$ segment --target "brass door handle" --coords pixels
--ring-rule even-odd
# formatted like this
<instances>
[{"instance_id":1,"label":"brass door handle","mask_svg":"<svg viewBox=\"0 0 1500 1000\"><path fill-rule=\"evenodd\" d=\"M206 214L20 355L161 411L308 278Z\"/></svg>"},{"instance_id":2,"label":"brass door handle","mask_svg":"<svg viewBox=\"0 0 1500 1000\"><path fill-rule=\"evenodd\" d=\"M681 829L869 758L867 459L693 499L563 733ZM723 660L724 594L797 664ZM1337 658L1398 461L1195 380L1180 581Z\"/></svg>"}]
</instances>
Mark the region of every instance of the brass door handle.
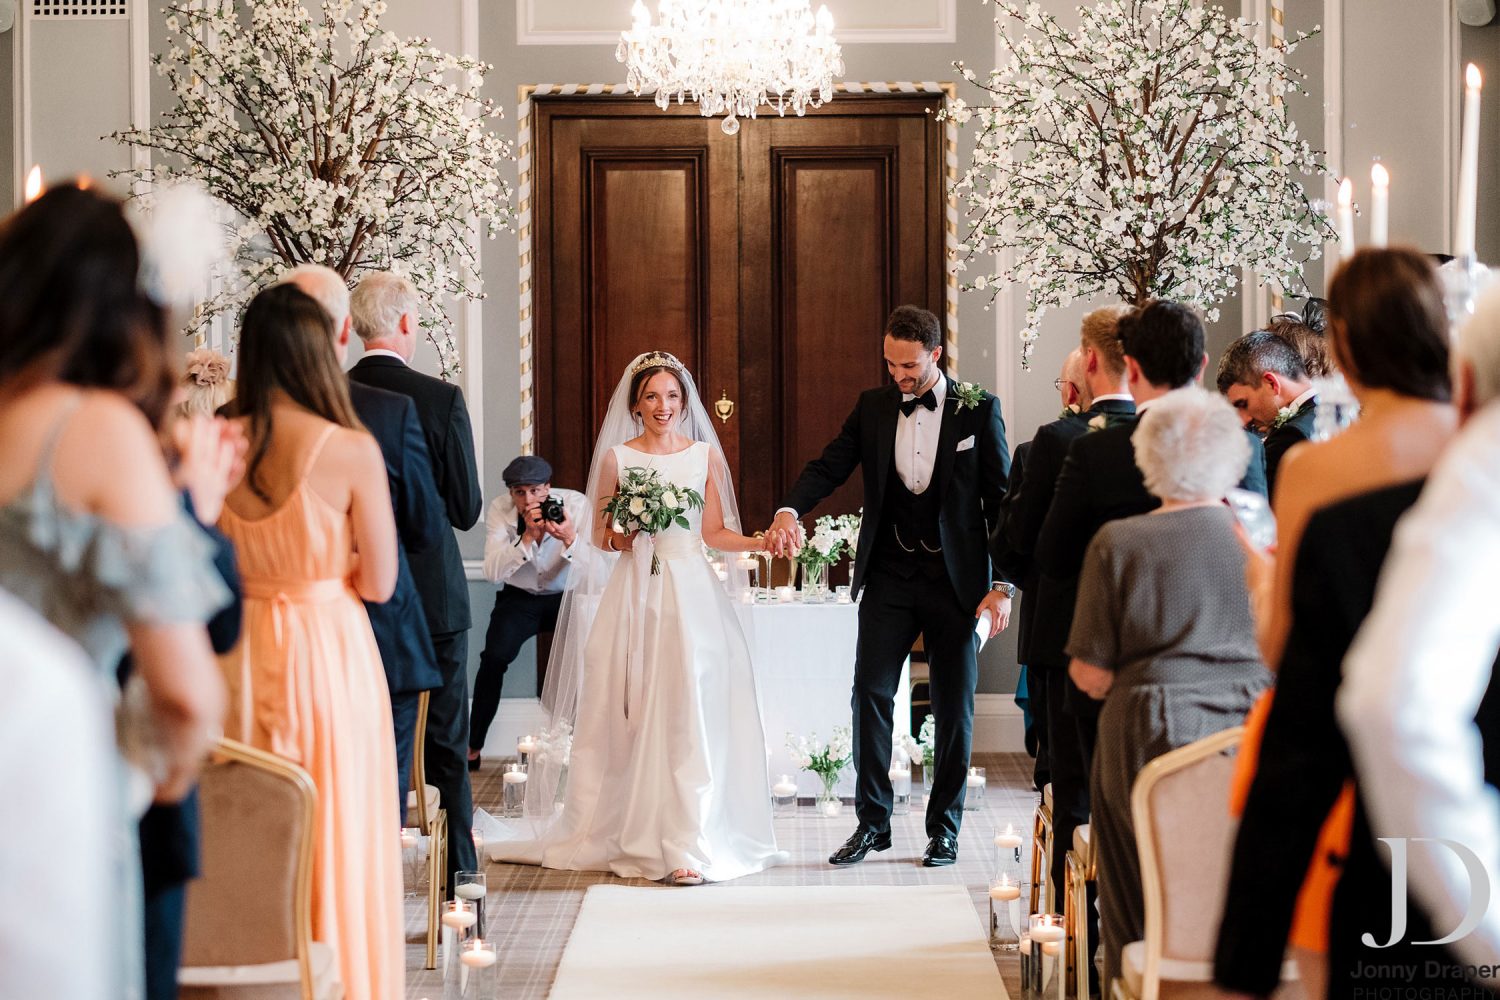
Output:
<instances>
[{"instance_id":1,"label":"brass door handle","mask_svg":"<svg viewBox=\"0 0 1500 1000\"><path fill-rule=\"evenodd\" d=\"M714 411L721 421L721 423L727 423L732 416L735 408L735 403L727 397L727 390L721 392L721 398L713 404Z\"/></svg>"}]
</instances>

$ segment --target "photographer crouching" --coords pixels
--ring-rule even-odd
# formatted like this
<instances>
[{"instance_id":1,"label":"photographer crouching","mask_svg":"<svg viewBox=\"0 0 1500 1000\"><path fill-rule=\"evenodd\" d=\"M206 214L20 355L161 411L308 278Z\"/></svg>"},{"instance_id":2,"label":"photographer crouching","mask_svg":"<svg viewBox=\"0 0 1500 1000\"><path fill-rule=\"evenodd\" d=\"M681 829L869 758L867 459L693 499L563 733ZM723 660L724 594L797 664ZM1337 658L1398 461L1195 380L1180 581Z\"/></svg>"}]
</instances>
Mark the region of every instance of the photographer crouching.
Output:
<instances>
[{"instance_id":1,"label":"photographer crouching","mask_svg":"<svg viewBox=\"0 0 1500 1000\"><path fill-rule=\"evenodd\" d=\"M477 771L486 736L500 703L504 674L527 640L554 629L582 524L586 530L589 519L585 494L551 486L552 470L548 462L538 456L521 456L512 461L502 473L508 491L492 500L486 515L485 578L499 586L475 680L469 732L469 768ZM539 695L546 665L538 655L536 684Z\"/></svg>"}]
</instances>

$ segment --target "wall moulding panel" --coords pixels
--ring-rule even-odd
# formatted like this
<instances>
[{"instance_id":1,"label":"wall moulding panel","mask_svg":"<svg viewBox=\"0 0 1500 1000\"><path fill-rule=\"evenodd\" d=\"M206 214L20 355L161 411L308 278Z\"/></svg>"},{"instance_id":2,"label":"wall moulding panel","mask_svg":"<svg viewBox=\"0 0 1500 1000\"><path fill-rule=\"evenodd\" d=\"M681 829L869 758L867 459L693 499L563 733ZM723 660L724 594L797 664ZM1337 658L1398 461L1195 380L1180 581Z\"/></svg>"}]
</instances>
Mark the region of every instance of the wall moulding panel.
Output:
<instances>
[{"instance_id":1,"label":"wall moulding panel","mask_svg":"<svg viewBox=\"0 0 1500 1000\"><path fill-rule=\"evenodd\" d=\"M841 44L950 44L956 42L957 0L823 0L834 17L836 37ZM517 45L617 45L620 34L630 26L629 6L619 0L571 0L567 4L544 0L517 0ZM655 13L655 3L648 3L649 8Z\"/></svg>"}]
</instances>

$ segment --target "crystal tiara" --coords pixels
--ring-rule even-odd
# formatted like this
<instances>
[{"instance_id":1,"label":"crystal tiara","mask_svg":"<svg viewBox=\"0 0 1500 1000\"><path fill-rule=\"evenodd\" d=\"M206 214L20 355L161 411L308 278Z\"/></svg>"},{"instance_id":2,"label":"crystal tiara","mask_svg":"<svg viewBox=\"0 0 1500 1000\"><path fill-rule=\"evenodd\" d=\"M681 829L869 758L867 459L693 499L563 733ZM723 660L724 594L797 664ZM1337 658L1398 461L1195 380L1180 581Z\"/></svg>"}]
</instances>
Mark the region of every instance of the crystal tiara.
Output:
<instances>
[{"instance_id":1,"label":"crystal tiara","mask_svg":"<svg viewBox=\"0 0 1500 1000\"><path fill-rule=\"evenodd\" d=\"M633 376L647 369L657 367L665 367L683 371L682 363L670 353L662 352L653 352L642 357L631 369L630 374Z\"/></svg>"}]
</instances>

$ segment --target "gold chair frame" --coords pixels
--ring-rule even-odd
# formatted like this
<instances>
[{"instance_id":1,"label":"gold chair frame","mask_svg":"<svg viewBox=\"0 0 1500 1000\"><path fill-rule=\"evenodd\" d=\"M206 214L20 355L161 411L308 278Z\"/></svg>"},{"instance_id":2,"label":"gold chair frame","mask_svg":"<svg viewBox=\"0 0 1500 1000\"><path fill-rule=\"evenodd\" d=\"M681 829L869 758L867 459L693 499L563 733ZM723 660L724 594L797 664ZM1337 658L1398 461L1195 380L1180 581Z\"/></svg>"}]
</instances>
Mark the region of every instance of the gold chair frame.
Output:
<instances>
[{"instance_id":1,"label":"gold chair frame","mask_svg":"<svg viewBox=\"0 0 1500 1000\"><path fill-rule=\"evenodd\" d=\"M314 1000L314 987L311 963L312 927L311 913L312 883L317 801L318 793L312 778L303 768L283 758L231 739L221 737L212 752L211 757L243 764L282 777L294 786L299 794L301 818L301 834L297 848L297 869L293 895L295 948L303 1000Z\"/></svg>"},{"instance_id":2,"label":"gold chair frame","mask_svg":"<svg viewBox=\"0 0 1500 1000\"><path fill-rule=\"evenodd\" d=\"M1070 847L1065 854L1065 879L1064 922L1069 950L1066 960L1066 971L1069 992L1078 996L1080 984L1086 992L1088 980L1086 971L1091 960L1087 934L1079 931L1086 931L1087 886L1097 879L1097 864L1093 838L1089 837L1087 854L1083 855Z\"/></svg>"},{"instance_id":3,"label":"gold chair frame","mask_svg":"<svg viewBox=\"0 0 1500 1000\"><path fill-rule=\"evenodd\" d=\"M1054 890L1049 877L1045 882L1046 887L1045 896L1042 895L1043 880L1048 866L1043 863L1045 858L1049 863L1053 849L1053 812L1043 792L1035 811L1033 821L1029 900L1029 913L1053 912ZM1039 908L1039 904L1045 904L1045 910Z\"/></svg>"},{"instance_id":4,"label":"gold chair frame","mask_svg":"<svg viewBox=\"0 0 1500 1000\"><path fill-rule=\"evenodd\" d=\"M412 780L417 816L417 826L428 839L428 919L426 957L426 970L436 969L436 952L442 903L446 893L447 861L447 828L446 811L439 798L438 808L429 813L427 806L425 771L425 742L430 692L422 691L419 696L417 718L414 737Z\"/></svg>"}]
</instances>

